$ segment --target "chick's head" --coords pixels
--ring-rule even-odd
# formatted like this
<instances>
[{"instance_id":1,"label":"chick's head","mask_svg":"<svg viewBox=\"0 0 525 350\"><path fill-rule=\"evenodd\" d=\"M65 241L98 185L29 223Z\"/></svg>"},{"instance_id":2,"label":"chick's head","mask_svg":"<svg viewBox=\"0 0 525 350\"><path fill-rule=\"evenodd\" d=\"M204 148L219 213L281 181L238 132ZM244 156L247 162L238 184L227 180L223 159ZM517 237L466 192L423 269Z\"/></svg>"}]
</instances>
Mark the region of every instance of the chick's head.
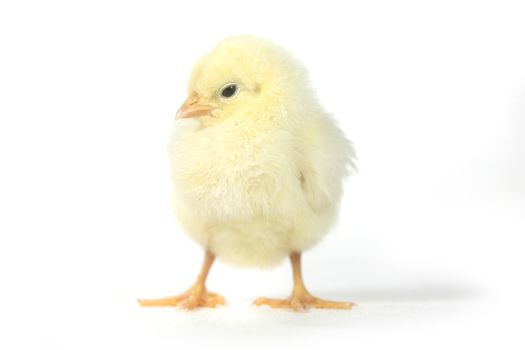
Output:
<instances>
[{"instance_id":1,"label":"chick's head","mask_svg":"<svg viewBox=\"0 0 525 350\"><path fill-rule=\"evenodd\" d=\"M210 126L232 118L239 120L257 120L263 118L272 118L285 114L284 111L310 93L306 72L300 63L281 47L263 39L251 36L235 36L223 40L209 53L198 61L194 66L188 86L188 92L189 96L177 113L177 119L184 118L197 118L203 125Z\"/></svg>"}]
</instances>

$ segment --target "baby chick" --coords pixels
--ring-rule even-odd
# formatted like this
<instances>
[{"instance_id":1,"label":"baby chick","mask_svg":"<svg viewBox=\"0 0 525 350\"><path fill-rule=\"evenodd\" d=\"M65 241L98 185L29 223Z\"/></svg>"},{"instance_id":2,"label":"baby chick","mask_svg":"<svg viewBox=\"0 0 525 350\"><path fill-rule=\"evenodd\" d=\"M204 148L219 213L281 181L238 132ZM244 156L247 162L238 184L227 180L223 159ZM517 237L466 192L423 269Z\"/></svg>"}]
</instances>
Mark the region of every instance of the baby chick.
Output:
<instances>
[{"instance_id":1,"label":"baby chick","mask_svg":"<svg viewBox=\"0 0 525 350\"><path fill-rule=\"evenodd\" d=\"M322 308L351 309L353 303L322 300L311 295L304 285L301 270L301 253L321 240L335 220L342 193L343 179L353 165L354 152L351 144L320 105L309 83L306 71L301 64L282 48L266 40L250 36L236 36L225 39L195 64L188 86L189 96L177 113L174 131L170 145L175 212L186 232L206 250L202 269L195 284L186 292L178 296L160 299L139 300L142 306L180 306L185 308L214 307L225 303L224 297L206 290L205 283L210 268L216 257L237 266L273 267L289 255L292 264L294 288L290 297L283 300L259 298L253 304L299 310L311 307Z\"/></svg>"}]
</instances>

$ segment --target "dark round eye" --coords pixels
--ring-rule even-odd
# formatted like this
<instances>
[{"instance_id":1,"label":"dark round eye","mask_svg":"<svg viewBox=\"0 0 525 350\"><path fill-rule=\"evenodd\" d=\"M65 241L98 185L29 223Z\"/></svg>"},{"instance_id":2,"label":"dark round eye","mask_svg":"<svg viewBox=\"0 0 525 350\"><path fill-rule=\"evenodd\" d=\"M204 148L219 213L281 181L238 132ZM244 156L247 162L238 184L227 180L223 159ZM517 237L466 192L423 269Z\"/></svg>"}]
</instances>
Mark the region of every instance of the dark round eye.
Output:
<instances>
[{"instance_id":1,"label":"dark round eye","mask_svg":"<svg viewBox=\"0 0 525 350\"><path fill-rule=\"evenodd\" d=\"M237 93L238 89L237 85L235 84L226 84L220 91L220 96L224 98L230 98L234 96Z\"/></svg>"}]
</instances>

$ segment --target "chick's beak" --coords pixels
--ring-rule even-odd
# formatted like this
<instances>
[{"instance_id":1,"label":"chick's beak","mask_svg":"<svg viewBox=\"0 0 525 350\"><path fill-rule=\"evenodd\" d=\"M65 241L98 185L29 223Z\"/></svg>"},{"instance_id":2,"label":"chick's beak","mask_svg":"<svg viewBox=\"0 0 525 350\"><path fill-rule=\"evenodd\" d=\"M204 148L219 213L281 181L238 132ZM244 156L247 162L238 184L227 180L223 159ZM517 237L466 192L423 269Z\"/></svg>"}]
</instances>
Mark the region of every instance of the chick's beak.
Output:
<instances>
[{"instance_id":1,"label":"chick's beak","mask_svg":"<svg viewBox=\"0 0 525 350\"><path fill-rule=\"evenodd\" d=\"M209 106L199 104L199 96L196 92L192 92L183 104L178 110L175 119L179 119L186 118L196 117L208 115L213 109Z\"/></svg>"}]
</instances>

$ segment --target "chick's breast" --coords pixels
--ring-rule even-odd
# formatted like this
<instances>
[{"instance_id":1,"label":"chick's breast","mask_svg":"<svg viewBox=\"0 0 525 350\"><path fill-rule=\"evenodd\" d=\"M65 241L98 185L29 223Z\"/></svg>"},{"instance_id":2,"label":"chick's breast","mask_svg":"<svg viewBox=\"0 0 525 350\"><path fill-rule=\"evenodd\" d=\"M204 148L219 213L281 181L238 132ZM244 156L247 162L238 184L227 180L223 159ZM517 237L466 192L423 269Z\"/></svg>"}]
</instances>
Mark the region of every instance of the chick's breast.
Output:
<instances>
[{"instance_id":1,"label":"chick's breast","mask_svg":"<svg viewBox=\"0 0 525 350\"><path fill-rule=\"evenodd\" d=\"M292 251L303 251L317 242L327 231L333 220L340 195L342 178L345 172L345 154L348 155L348 144L337 128L326 118L309 118L296 130L265 125L259 127L249 124L244 127L233 121L225 121L219 125L209 128L201 128L198 123L190 122L176 125L170 146L174 189L174 205L177 217L188 234L205 248L210 250L223 260L236 265L265 267L277 264Z\"/></svg>"}]
</instances>

